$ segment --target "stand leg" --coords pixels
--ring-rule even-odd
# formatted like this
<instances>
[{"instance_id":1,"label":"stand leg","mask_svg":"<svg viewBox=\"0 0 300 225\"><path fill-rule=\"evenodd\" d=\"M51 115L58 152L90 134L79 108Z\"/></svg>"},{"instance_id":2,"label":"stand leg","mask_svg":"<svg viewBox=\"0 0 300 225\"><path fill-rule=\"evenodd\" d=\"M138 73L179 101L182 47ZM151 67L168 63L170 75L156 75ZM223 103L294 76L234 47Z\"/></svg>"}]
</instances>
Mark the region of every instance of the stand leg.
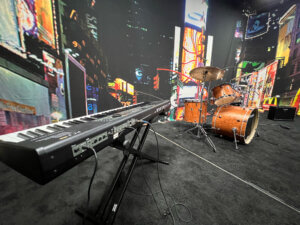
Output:
<instances>
[{"instance_id":1,"label":"stand leg","mask_svg":"<svg viewBox=\"0 0 300 225\"><path fill-rule=\"evenodd\" d=\"M260 133L258 129L258 127L256 131L256 136L259 137L260 137Z\"/></svg>"},{"instance_id":2,"label":"stand leg","mask_svg":"<svg viewBox=\"0 0 300 225\"><path fill-rule=\"evenodd\" d=\"M236 136L236 128L232 128L234 136L235 148L237 151L238 149Z\"/></svg>"},{"instance_id":3,"label":"stand leg","mask_svg":"<svg viewBox=\"0 0 300 225\"><path fill-rule=\"evenodd\" d=\"M162 164L169 165L169 163L165 161L159 160L156 158L144 153L138 152L140 153L136 153L137 157L138 155L140 159L146 159L153 162L157 162Z\"/></svg>"},{"instance_id":4,"label":"stand leg","mask_svg":"<svg viewBox=\"0 0 300 225\"><path fill-rule=\"evenodd\" d=\"M161 161L154 158L145 154L142 154L141 151L144 145L147 136L149 132L150 126L148 123L146 126L139 144L136 150L133 148L136 142L138 135L143 127L141 126L138 128L131 141L128 149L129 154L125 154L116 174L110 186L103 199L99 205L95 214L90 214L81 210L76 210L76 213L80 216L85 218L90 221L94 224L101 225L112 225L116 217L120 205L126 191L138 159L141 157L152 161L159 162L166 164L168 164L167 162ZM129 167L126 173L125 180L124 182L121 182L121 175L124 171L127 162L129 158L129 155L133 155L133 158Z\"/></svg>"},{"instance_id":5,"label":"stand leg","mask_svg":"<svg viewBox=\"0 0 300 225\"><path fill-rule=\"evenodd\" d=\"M200 138L202 133L203 136L204 135L207 141L212 148L214 152L217 152L216 148L213 142L207 134L203 126L202 120L203 118L204 119L206 115L202 118L202 113L203 102L203 98L204 86L205 82L202 82L201 91L201 92L200 96L198 96L200 101L199 118L199 120L196 126L189 129L183 132L186 133L195 129L197 129L197 132L196 137ZM210 84L209 82L209 86L210 88ZM200 84L199 87L200 89Z\"/></svg>"},{"instance_id":6,"label":"stand leg","mask_svg":"<svg viewBox=\"0 0 300 225\"><path fill-rule=\"evenodd\" d=\"M210 145L215 153L216 151L217 153L217 150L213 142L207 134L203 127L201 126L200 125L199 130L201 130L201 132L205 137L207 141Z\"/></svg>"}]
</instances>

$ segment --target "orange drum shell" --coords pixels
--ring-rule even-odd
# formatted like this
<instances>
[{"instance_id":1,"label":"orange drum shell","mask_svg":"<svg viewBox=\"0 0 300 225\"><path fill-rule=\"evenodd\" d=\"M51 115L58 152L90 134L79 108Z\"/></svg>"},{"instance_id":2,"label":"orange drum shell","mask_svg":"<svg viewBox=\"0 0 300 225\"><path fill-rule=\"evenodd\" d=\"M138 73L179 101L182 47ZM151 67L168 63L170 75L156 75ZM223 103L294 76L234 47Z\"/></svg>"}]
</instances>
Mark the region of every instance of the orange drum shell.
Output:
<instances>
[{"instance_id":1,"label":"orange drum shell","mask_svg":"<svg viewBox=\"0 0 300 225\"><path fill-rule=\"evenodd\" d=\"M230 86L232 85L227 84L224 84L217 86L212 89L213 97L216 99L215 102L216 105L219 106L223 104L222 102L229 103L233 102L235 98L236 94L236 91Z\"/></svg>"},{"instance_id":2,"label":"orange drum shell","mask_svg":"<svg viewBox=\"0 0 300 225\"><path fill-rule=\"evenodd\" d=\"M215 129L216 133L233 138L234 137L233 128L236 128L236 138L243 143L245 143L245 135L248 119L252 112L258 109L244 108L236 106L220 106L222 107L218 107L214 114L212 121L212 127Z\"/></svg>"},{"instance_id":3,"label":"orange drum shell","mask_svg":"<svg viewBox=\"0 0 300 225\"><path fill-rule=\"evenodd\" d=\"M184 121L194 123L199 123L200 111L201 102L189 102L187 101L183 104L185 104L185 110L184 117ZM206 122L207 108L207 101L203 101L202 105L201 122L204 123Z\"/></svg>"}]
</instances>

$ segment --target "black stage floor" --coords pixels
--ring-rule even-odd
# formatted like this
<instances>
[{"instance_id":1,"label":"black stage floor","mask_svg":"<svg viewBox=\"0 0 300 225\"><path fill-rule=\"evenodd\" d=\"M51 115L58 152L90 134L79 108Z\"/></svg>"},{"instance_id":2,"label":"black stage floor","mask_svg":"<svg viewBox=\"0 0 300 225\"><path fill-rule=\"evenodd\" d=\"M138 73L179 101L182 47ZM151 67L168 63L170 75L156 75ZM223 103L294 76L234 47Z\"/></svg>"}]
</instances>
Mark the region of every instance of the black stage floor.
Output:
<instances>
[{"instance_id":1,"label":"black stage floor","mask_svg":"<svg viewBox=\"0 0 300 225\"><path fill-rule=\"evenodd\" d=\"M181 122L155 123L154 128L159 134L160 158L169 161L170 165L159 165L161 183L168 203L172 210L175 220L175 224L206 225L243 224L300 224L300 118L296 118L294 122L283 122L267 120L265 115L260 115L259 129L261 137L255 137L249 145L239 145L239 150L235 150L233 141L210 135L217 148L218 152L214 153L203 140L198 141L192 136L187 134L176 136L191 125ZM82 220L73 212L75 208L86 205L88 181L91 176L95 160L91 158L44 186L39 186L1 163L0 164L0 225L31 225L35 224L54 225L81 224ZM172 218L166 212L166 206L158 182L156 164L141 160L138 164L123 200L115 224L120 225L165 225L172 224ZM122 157L121 152L111 148L107 148L98 153L99 161L99 167L92 190L92 200L90 205L92 209L96 208L102 193L112 178ZM154 156L156 155L156 144L154 136L151 132L143 150ZM189 223L183 222L190 219L189 209L193 217ZM189 210L180 205L174 203L183 203ZM286 129L279 125L287 126L291 129Z\"/></svg>"}]
</instances>

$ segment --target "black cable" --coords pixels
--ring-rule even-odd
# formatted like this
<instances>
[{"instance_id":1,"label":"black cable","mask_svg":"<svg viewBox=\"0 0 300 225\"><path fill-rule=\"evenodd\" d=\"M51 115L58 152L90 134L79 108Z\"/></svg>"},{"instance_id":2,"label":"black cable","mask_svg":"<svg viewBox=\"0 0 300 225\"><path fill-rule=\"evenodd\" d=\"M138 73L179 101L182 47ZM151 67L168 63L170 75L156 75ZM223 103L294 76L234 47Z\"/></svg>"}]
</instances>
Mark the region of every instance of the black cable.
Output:
<instances>
[{"instance_id":1,"label":"black cable","mask_svg":"<svg viewBox=\"0 0 300 225\"><path fill-rule=\"evenodd\" d=\"M158 180L161 191L165 202L167 206L167 208L171 216L173 223L173 225L175 225L175 219L171 209L169 206L167 201L166 198L164 191L162 187L160 176L159 167L159 160L160 156L159 158L160 153L158 140L156 132L151 124L147 121L142 120L144 121L143 122L149 125L153 131L155 135L157 147L157 168L156 166L157 172Z\"/></svg>"},{"instance_id":2,"label":"black cable","mask_svg":"<svg viewBox=\"0 0 300 225\"><path fill-rule=\"evenodd\" d=\"M144 169L142 169L143 177L144 180L151 194L147 194L141 193L132 192L133 194L145 196L150 197L151 195L153 199L160 215L163 216L158 206L158 204L153 194L157 194L162 193L173 222L173 225L175 225L175 219L171 209L175 208L176 215L178 216L179 220L184 221L182 222L188 223L190 222L194 219L190 210L185 204L176 202L174 197L168 192L165 192L169 195L173 202L173 206L169 207L164 191L163 192L160 176L158 165L159 163L159 148L158 139L155 131L149 122L145 121L142 122L149 124L156 137L157 149L158 156L157 157L157 173L161 191L153 193L151 188L146 178L146 176L144 172ZM189 214L189 219L183 219L178 211L178 210L177 206L181 206L187 210ZM141 142L140 138L138 135L137 129L132 127L128 127L129 129L133 129L136 133L139 140L139 144ZM144 166L145 165L141 164L143 168ZM164 214L167 215L167 214L168 213Z\"/></svg>"},{"instance_id":3,"label":"black cable","mask_svg":"<svg viewBox=\"0 0 300 225\"><path fill-rule=\"evenodd\" d=\"M177 215L180 220L186 223L188 223L192 221L193 219L193 217L191 211L186 205L182 203L178 203L173 199L175 199L168 191L168 193L173 201L174 203L171 207L171 209L175 207L175 210ZM176 206L181 206L183 207L189 212L190 218L186 220L181 217Z\"/></svg>"},{"instance_id":4,"label":"black cable","mask_svg":"<svg viewBox=\"0 0 300 225\"><path fill-rule=\"evenodd\" d=\"M89 149L93 151L95 160L94 170L91 178L90 181L88 189L88 196L87 201L86 212L84 214L82 223L83 225L85 224L86 216L87 215L90 201L90 197L91 187L97 170L98 165L98 161L97 154L95 150L92 146L88 146L90 147L86 147L86 149Z\"/></svg>"},{"instance_id":5,"label":"black cable","mask_svg":"<svg viewBox=\"0 0 300 225\"><path fill-rule=\"evenodd\" d=\"M142 169L143 175L143 177L145 182L147 186L150 191L151 194L147 194L135 193L134 194L146 196L152 196L153 199L160 215L162 216L161 212L160 211L156 200L152 191L145 178L145 175L143 170ZM133 129L137 135L138 141L139 139L139 145L141 142L141 140L138 133L137 129L133 127L128 127L129 129ZM143 163L142 166L143 168ZM157 193L159 193L158 191Z\"/></svg>"}]
</instances>

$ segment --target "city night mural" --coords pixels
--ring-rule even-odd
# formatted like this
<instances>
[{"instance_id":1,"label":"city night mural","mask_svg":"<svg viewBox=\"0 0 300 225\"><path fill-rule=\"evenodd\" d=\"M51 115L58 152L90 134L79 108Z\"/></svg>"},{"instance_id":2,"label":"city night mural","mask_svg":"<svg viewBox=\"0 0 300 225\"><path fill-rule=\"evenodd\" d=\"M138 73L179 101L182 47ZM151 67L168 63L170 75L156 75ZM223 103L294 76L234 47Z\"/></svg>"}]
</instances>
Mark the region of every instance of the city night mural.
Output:
<instances>
[{"instance_id":1,"label":"city night mural","mask_svg":"<svg viewBox=\"0 0 300 225\"><path fill-rule=\"evenodd\" d=\"M213 66L227 69L222 82L234 82L244 86L248 94L244 99L246 105L268 111L268 100L279 95L281 104L299 106L300 70L300 6L296 0L286 1L284 5L279 3L268 6L259 11L251 10L251 4L236 5L238 1L230 1L232 8L229 16L224 17L222 1L212 0L195 0L157 1L153 4L145 0L16 0L4 0L0 9L1 22L0 27L0 134L8 133L32 127L51 123L86 114L91 114L113 108L160 99L170 99L172 105L169 120L182 120L184 111L184 99L198 98L201 88L199 82L191 78L189 74L193 68L205 66ZM208 95L208 86L204 86L204 94ZM219 82L212 83L211 87L218 86Z\"/></svg>"}]
</instances>

